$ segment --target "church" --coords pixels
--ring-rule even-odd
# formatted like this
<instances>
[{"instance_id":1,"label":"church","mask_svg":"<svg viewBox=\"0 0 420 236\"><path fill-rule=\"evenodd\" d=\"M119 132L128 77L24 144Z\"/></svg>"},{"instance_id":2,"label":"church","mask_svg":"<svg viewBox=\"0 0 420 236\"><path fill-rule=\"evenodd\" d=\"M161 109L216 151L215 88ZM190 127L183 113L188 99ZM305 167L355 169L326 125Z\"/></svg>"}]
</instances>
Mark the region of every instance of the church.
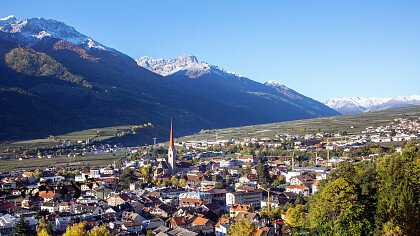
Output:
<instances>
[{"instance_id":1,"label":"church","mask_svg":"<svg viewBox=\"0 0 420 236\"><path fill-rule=\"evenodd\" d=\"M173 122L171 118L170 129L170 136L168 150L167 159L165 160L160 160L155 170L154 171L154 176L157 177L169 177L177 173L176 169L177 171L176 164L176 151L174 143L173 132Z\"/></svg>"}]
</instances>

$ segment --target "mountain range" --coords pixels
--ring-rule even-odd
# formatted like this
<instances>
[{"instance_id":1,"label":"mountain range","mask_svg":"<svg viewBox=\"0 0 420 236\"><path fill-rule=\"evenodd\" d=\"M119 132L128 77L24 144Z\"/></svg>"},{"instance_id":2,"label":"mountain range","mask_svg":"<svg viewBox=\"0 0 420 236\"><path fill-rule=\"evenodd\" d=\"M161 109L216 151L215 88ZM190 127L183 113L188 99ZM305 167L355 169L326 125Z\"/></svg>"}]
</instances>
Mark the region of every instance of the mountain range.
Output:
<instances>
[{"instance_id":1,"label":"mountain range","mask_svg":"<svg viewBox=\"0 0 420 236\"><path fill-rule=\"evenodd\" d=\"M0 140L21 139L33 138L79 130L119 125L151 123L155 126L149 136L166 139L170 118L173 117L177 135L191 134L202 129L230 127L334 115L339 113L319 102L298 93L276 82L258 83L237 73L233 73L208 63L198 61L196 57L184 55L172 60L156 59L143 57L136 61L130 57L114 49L103 45L62 22L40 18L35 18L19 20L12 16L0 19L0 113ZM143 137L135 137L139 143L150 143L151 137Z\"/></svg>"},{"instance_id":2,"label":"mountain range","mask_svg":"<svg viewBox=\"0 0 420 236\"><path fill-rule=\"evenodd\" d=\"M420 95L413 95L405 97L383 98L367 97L345 98L333 98L328 100L324 102L324 104L334 109L342 114L356 114L366 112L377 111L391 109L396 108L409 107L413 106L420 105Z\"/></svg>"}]
</instances>

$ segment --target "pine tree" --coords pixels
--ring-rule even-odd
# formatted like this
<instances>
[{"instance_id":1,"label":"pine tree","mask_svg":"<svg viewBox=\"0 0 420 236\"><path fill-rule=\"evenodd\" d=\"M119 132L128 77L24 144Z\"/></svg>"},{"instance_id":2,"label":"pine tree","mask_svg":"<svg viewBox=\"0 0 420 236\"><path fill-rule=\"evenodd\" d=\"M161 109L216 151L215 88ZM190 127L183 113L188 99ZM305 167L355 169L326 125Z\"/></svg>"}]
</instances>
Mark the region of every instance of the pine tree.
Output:
<instances>
[{"instance_id":1,"label":"pine tree","mask_svg":"<svg viewBox=\"0 0 420 236\"><path fill-rule=\"evenodd\" d=\"M29 224L25 221L23 217L21 217L19 221L15 224L12 235L19 236L26 236L30 235L30 231Z\"/></svg>"}]
</instances>

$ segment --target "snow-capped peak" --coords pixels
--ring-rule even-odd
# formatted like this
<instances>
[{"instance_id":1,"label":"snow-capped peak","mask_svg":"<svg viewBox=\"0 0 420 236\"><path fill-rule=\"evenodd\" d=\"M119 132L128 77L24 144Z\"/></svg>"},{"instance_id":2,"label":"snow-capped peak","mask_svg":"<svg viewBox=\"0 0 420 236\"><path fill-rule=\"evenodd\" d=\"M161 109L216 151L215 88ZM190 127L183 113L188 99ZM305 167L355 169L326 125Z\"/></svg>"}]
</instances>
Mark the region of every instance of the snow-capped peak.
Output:
<instances>
[{"instance_id":1,"label":"snow-capped peak","mask_svg":"<svg viewBox=\"0 0 420 236\"><path fill-rule=\"evenodd\" d=\"M1 21L15 20L16 19L14 15L10 15L2 18L0 18L0 22Z\"/></svg>"},{"instance_id":2,"label":"snow-capped peak","mask_svg":"<svg viewBox=\"0 0 420 236\"><path fill-rule=\"evenodd\" d=\"M224 73L240 77L243 77L238 73L230 72L218 67L205 62L200 62L196 57L192 55L187 55L185 54L180 56L175 59L155 59L148 56L144 56L137 60L136 61L138 65L143 67L151 71L159 74L163 76L171 75L180 71L186 71L187 76L191 78L196 78L203 75L211 72L220 73Z\"/></svg>"},{"instance_id":3,"label":"snow-capped peak","mask_svg":"<svg viewBox=\"0 0 420 236\"><path fill-rule=\"evenodd\" d=\"M110 50L97 42L80 33L73 27L69 26L62 22L43 18L43 17L18 20L13 16L11 16L0 18L0 32L6 33L0 35L0 37L11 38L29 46L35 44L45 37L50 37L68 41L79 46L85 46L85 48L94 48L102 50Z\"/></svg>"},{"instance_id":4,"label":"snow-capped peak","mask_svg":"<svg viewBox=\"0 0 420 236\"><path fill-rule=\"evenodd\" d=\"M89 48L94 48L102 50L106 50L105 47L104 47L99 44L94 42L92 39L88 38L87 40L87 44ZM85 41L84 43L86 43Z\"/></svg>"},{"instance_id":5,"label":"snow-capped peak","mask_svg":"<svg viewBox=\"0 0 420 236\"><path fill-rule=\"evenodd\" d=\"M390 97L386 98L370 97L361 97L347 98L343 97L335 98L330 99L324 102L324 104L344 114L361 113L359 112L375 111L393 108L420 105L420 95L413 95L411 96L401 96L392 98Z\"/></svg>"}]
</instances>

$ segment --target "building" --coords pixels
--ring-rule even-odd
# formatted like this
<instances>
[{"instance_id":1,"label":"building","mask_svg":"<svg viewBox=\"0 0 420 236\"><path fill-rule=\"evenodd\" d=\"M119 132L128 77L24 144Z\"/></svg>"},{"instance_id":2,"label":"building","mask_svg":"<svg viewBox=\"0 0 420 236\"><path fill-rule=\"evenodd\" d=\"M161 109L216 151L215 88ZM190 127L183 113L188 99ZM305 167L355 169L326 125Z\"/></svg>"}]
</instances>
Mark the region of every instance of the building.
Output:
<instances>
[{"instance_id":1,"label":"building","mask_svg":"<svg viewBox=\"0 0 420 236\"><path fill-rule=\"evenodd\" d=\"M211 203L212 201L212 196L210 193L206 192L188 192L184 193L181 193L179 196L179 206L182 207L197 207L202 205Z\"/></svg>"},{"instance_id":2,"label":"building","mask_svg":"<svg viewBox=\"0 0 420 236\"><path fill-rule=\"evenodd\" d=\"M171 176L177 172L176 163L176 156L177 156L173 135L173 123L171 118L170 133L170 137L168 149L167 159L164 159L158 160L158 164L156 168L154 168L154 176L160 178Z\"/></svg>"},{"instance_id":3,"label":"building","mask_svg":"<svg viewBox=\"0 0 420 236\"><path fill-rule=\"evenodd\" d=\"M232 192L226 194L226 205L231 206L235 205L236 204L248 204L256 208L260 208L261 206L262 194L262 190L256 190L252 191L248 191Z\"/></svg>"},{"instance_id":4,"label":"building","mask_svg":"<svg viewBox=\"0 0 420 236\"><path fill-rule=\"evenodd\" d=\"M287 186L286 188L286 192L292 192L298 194L302 194L304 196L309 196L310 194L310 189L307 187L303 185L293 185L291 186Z\"/></svg>"},{"instance_id":5,"label":"building","mask_svg":"<svg viewBox=\"0 0 420 236\"><path fill-rule=\"evenodd\" d=\"M173 134L173 123L171 118L170 133L170 137L168 151L168 162L170 170L172 174L176 173L176 167L175 163L176 157L176 151L174 143Z\"/></svg>"}]
</instances>

